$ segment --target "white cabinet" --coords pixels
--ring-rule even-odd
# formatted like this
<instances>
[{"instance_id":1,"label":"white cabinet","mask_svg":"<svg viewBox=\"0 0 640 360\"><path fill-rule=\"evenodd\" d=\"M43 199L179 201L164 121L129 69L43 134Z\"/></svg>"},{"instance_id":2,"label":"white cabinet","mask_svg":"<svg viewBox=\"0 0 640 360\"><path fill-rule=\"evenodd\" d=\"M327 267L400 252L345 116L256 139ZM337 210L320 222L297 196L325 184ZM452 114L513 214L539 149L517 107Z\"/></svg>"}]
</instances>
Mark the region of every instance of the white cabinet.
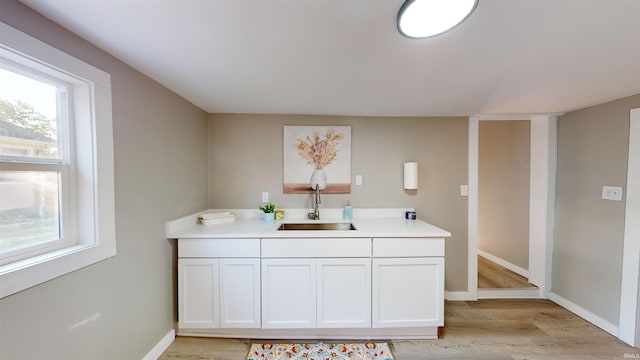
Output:
<instances>
[{"instance_id":1,"label":"white cabinet","mask_svg":"<svg viewBox=\"0 0 640 360\"><path fill-rule=\"evenodd\" d=\"M219 260L215 259L178 259L178 266L179 328L215 328L219 327L219 309L218 305L219 299Z\"/></svg>"},{"instance_id":2,"label":"white cabinet","mask_svg":"<svg viewBox=\"0 0 640 360\"><path fill-rule=\"evenodd\" d=\"M378 338L391 336L432 338L437 337L437 326L444 326L444 238L307 238L266 238L260 239L208 238L180 239L178 247L178 310L180 334L212 334L219 336L288 338L292 336Z\"/></svg>"},{"instance_id":3,"label":"white cabinet","mask_svg":"<svg viewBox=\"0 0 640 360\"><path fill-rule=\"evenodd\" d=\"M179 242L178 277L178 313L179 327L184 329L195 328L260 328L260 278L259 239L186 239Z\"/></svg>"},{"instance_id":4,"label":"white cabinet","mask_svg":"<svg viewBox=\"0 0 640 360\"><path fill-rule=\"evenodd\" d=\"M262 328L350 328L371 327L371 238L287 238L285 239L262 239Z\"/></svg>"},{"instance_id":5,"label":"white cabinet","mask_svg":"<svg viewBox=\"0 0 640 360\"><path fill-rule=\"evenodd\" d=\"M379 328L388 327L403 327L442 326L444 317L444 293L443 289L444 275L444 258L386 258L384 259L373 259L373 327Z\"/></svg>"},{"instance_id":6,"label":"white cabinet","mask_svg":"<svg viewBox=\"0 0 640 360\"><path fill-rule=\"evenodd\" d=\"M316 275L314 259L262 259L262 328L313 328L316 324Z\"/></svg>"},{"instance_id":7,"label":"white cabinet","mask_svg":"<svg viewBox=\"0 0 640 360\"><path fill-rule=\"evenodd\" d=\"M317 328L359 328L371 326L371 262L370 258L354 259L317 259Z\"/></svg>"},{"instance_id":8,"label":"white cabinet","mask_svg":"<svg viewBox=\"0 0 640 360\"><path fill-rule=\"evenodd\" d=\"M273 258L262 260L262 328L351 328L371 326L371 258L353 258L289 259Z\"/></svg>"},{"instance_id":9,"label":"white cabinet","mask_svg":"<svg viewBox=\"0 0 640 360\"><path fill-rule=\"evenodd\" d=\"M237 259L230 259L224 258L220 260L220 298L219 302L220 328L260 328L260 259L247 258Z\"/></svg>"},{"instance_id":10,"label":"white cabinet","mask_svg":"<svg viewBox=\"0 0 640 360\"><path fill-rule=\"evenodd\" d=\"M372 271L373 275L372 314L372 324L374 328L444 326L444 239L404 238L373 238L373 248Z\"/></svg>"}]
</instances>

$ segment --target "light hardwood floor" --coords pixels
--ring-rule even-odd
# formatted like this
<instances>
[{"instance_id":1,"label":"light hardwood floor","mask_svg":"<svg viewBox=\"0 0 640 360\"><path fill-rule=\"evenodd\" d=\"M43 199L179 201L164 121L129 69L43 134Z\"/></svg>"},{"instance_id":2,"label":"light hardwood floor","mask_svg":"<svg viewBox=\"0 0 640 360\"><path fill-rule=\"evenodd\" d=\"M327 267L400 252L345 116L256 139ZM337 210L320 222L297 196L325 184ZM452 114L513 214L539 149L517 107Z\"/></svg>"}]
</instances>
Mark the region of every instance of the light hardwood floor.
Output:
<instances>
[{"instance_id":1,"label":"light hardwood floor","mask_svg":"<svg viewBox=\"0 0 640 360\"><path fill-rule=\"evenodd\" d=\"M500 289L509 288L514 289L531 288L535 288L535 285L529 284L527 278L520 275L479 255L478 258L478 288Z\"/></svg>"},{"instance_id":2,"label":"light hardwood floor","mask_svg":"<svg viewBox=\"0 0 640 360\"><path fill-rule=\"evenodd\" d=\"M397 360L439 359L480 360L524 359L531 360L595 360L640 358L640 349L630 347L614 337L548 300L482 300L475 302L446 302L445 311L445 327L441 329L440 340L400 340L388 341ZM159 359L166 360L203 360L207 359L224 360L244 360L251 342L262 342L242 339L225 339L178 337Z\"/></svg>"}]
</instances>

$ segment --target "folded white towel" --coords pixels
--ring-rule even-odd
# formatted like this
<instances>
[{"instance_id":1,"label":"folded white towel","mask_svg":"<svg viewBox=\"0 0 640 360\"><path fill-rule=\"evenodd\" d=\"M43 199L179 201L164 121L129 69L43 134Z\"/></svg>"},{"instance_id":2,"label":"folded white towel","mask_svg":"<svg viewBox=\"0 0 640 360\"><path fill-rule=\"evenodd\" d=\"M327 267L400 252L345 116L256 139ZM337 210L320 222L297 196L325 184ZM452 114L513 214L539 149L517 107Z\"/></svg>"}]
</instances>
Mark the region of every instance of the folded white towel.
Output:
<instances>
[{"instance_id":1,"label":"folded white towel","mask_svg":"<svg viewBox=\"0 0 640 360\"><path fill-rule=\"evenodd\" d=\"M235 217L235 213L227 211L222 211L224 212L216 212L200 214L198 218L202 220L203 219L209 220L210 219L215 219L231 217Z\"/></svg>"}]
</instances>

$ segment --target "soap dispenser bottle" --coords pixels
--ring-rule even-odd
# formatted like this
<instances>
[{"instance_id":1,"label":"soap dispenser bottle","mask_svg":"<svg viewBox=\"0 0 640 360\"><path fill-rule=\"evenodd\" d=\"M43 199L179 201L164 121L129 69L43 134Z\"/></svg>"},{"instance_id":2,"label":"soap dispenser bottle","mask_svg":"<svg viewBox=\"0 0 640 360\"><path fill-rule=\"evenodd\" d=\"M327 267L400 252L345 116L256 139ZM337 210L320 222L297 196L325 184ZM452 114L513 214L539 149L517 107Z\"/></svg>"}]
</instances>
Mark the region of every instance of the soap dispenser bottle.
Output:
<instances>
[{"instance_id":1,"label":"soap dispenser bottle","mask_svg":"<svg viewBox=\"0 0 640 360\"><path fill-rule=\"evenodd\" d=\"M348 199L345 206L344 205L343 215L343 219L346 220L352 220L353 215L351 203Z\"/></svg>"}]
</instances>

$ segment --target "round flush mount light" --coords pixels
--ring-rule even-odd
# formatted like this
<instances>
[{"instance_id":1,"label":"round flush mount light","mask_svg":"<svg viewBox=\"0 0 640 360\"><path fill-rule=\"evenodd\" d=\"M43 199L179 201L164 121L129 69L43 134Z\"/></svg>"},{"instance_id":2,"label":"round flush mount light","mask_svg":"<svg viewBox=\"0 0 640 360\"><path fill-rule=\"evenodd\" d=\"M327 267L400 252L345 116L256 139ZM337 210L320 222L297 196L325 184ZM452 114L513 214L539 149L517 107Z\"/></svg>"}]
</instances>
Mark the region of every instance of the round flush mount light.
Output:
<instances>
[{"instance_id":1,"label":"round flush mount light","mask_svg":"<svg viewBox=\"0 0 640 360\"><path fill-rule=\"evenodd\" d=\"M411 38L421 38L433 36L447 31L456 26L466 19L474 10L478 4L478 0L406 0L402 6L398 14L398 28L401 34Z\"/></svg>"}]
</instances>

